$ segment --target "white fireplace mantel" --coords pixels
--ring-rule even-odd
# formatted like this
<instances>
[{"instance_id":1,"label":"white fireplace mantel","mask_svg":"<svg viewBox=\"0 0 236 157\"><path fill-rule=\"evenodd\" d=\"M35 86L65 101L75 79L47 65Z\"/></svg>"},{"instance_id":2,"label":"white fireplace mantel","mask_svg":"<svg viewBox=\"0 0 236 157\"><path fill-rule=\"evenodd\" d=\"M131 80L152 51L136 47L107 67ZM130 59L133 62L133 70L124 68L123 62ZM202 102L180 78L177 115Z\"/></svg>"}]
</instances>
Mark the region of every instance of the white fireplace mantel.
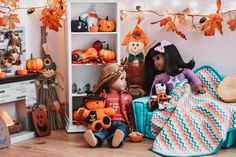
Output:
<instances>
[{"instance_id":1,"label":"white fireplace mantel","mask_svg":"<svg viewBox=\"0 0 236 157\"><path fill-rule=\"evenodd\" d=\"M16 108L17 120L21 122L23 125L23 130L22 132L11 135L11 144L15 143L28 139L35 137L35 134L33 130L32 131L32 126L29 126L30 121L32 121L32 120L29 116L27 109L33 106L36 102L36 95L35 82L35 78L38 76L34 74L27 74L29 75L15 76L3 78L0 79L0 112L1 110L1 105L10 103L11 102L15 102Z\"/></svg>"}]
</instances>

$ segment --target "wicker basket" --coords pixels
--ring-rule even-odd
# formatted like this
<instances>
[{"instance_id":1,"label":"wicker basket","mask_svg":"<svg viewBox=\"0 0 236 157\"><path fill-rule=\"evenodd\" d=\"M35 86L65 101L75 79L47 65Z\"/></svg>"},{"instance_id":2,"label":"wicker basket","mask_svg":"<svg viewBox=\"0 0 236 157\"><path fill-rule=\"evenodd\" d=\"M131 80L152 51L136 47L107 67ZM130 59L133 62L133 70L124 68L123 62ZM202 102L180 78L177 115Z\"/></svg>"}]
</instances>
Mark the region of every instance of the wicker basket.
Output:
<instances>
[{"instance_id":1,"label":"wicker basket","mask_svg":"<svg viewBox=\"0 0 236 157\"><path fill-rule=\"evenodd\" d=\"M13 134L21 132L23 128L22 124L17 122L14 122L14 125L8 127L10 135Z\"/></svg>"}]
</instances>

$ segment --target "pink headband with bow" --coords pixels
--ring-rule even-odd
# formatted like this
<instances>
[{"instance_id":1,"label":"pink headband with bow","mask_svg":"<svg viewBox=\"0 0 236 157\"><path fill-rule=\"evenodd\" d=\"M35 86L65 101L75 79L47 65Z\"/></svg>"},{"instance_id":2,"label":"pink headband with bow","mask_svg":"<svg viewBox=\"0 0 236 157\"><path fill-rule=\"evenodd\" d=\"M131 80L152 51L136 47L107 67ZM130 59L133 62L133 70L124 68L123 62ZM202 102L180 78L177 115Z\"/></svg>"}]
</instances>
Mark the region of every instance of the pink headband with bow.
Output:
<instances>
[{"instance_id":1,"label":"pink headband with bow","mask_svg":"<svg viewBox=\"0 0 236 157\"><path fill-rule=\"evenodd\" d=\"M154 50L160 52L161 53L165 53L165 47L172 45L173 44L168 41L163 40L162 42L161 40L161 44L158 46L154 48Z\"/></svg>"}]
</instances>

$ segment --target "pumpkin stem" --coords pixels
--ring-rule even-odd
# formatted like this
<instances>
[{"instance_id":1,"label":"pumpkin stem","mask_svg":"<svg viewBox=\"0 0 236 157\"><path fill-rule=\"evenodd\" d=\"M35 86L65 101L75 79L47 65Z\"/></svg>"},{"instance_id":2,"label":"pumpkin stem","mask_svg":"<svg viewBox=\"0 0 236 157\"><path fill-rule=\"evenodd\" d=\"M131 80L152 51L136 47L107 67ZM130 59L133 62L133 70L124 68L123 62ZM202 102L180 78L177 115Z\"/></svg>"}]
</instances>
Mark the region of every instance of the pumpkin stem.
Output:
<instances>
[{"instance_id":1,"label":"pumpkin stem","mask_svg":"<svg viewBox=\"0 0 236 157\"><path fill-rule=\"evenodd\" d=\"M81 16L79 16L79 22L81 20Z\"/></svg>"},{"instance_id":2,"label":"pumpkin stem","mask_svg":"<svg viewBox=\"0 0 236 157\"><path fill-rule=\"evenodd\" d=\"M109 48L109 44L107 42L107 50L111 50Z\"/></svg>"},{"instance_id":3,"label":"pumpkin stem","mask_svg":"<svg viewBox=\"0 0 236 157\"><path fill-rule=\"evenodd\" d=\"M106 18L107 22L109 18L108 17L107 15Z\"/></svg>"},{"instance_id":4,"label":"pumpkin stem","mask_svg":"<svg viewBox=\"0 0 236 157\"><path fill-rule=\"evenodd\" d=\"M33 54L31 52L31 57L29 58L33 59Z\"/></svg>"}]
</instances>

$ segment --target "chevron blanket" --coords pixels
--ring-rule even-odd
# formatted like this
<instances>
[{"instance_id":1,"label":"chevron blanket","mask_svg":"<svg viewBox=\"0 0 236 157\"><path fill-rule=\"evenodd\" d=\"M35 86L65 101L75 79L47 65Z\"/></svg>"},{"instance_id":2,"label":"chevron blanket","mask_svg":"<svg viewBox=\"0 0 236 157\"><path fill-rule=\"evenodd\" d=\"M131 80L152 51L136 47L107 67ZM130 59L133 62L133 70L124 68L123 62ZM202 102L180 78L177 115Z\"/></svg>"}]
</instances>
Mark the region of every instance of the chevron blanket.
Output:
<instances>
[{"instance_id":1,"label":"chevron blanket","mask_svg":"<svg viewBox=\"0 0 236 157\"><path fill-rule=\"evenodd\" d=\"M151 127L151 131L156 138L153 145L152 150L157 153L164 156L196 156L214 154L221 148L229 131L236 130L236 103L225 103L221 101L216 92L218 84L223 78L212 68L208 67L204 67L197 70L196 73L201 79L207 88L207 94L194 94L191 89L191 86L185 81L180 83L171 91L172 98L169 103L171 107L163 111L155 111L152 118Z\"/></svg>"}]
</instances>

